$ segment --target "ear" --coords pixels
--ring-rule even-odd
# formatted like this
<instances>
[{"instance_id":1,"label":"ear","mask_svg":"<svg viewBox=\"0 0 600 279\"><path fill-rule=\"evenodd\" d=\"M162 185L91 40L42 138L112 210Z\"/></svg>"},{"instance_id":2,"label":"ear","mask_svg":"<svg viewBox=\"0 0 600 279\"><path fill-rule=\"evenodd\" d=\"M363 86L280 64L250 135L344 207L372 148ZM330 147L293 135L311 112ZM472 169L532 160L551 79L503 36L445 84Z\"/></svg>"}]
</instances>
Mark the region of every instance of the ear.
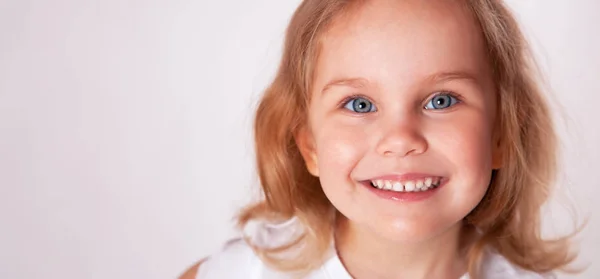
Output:
<instances>
[{"instance_id":1,"label":"ear","mask_svg":"<svg viewBox=\"0 0 600 279\"><path fill-rule=\"evenodd\" d=\"M319 176L318 165L318 161L315 148L314 139L309 129L304 127L298 131L294 137L296 143L305 162L307 169L313 176L317 177Z\"/></svg>"}]
</instances>

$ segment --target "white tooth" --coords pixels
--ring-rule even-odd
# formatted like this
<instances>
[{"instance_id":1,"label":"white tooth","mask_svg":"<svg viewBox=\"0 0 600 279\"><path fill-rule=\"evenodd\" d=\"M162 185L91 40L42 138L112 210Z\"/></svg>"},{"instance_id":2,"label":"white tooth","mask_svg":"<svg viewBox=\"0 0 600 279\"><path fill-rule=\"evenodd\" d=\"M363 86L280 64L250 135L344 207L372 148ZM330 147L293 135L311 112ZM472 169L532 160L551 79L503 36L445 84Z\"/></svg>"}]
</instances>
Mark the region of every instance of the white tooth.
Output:
<instances>
[{"instance_id":1,"label":"white tooth","mask_svg":"<svg viewBox=\"0 0 600 279\"><path fill-rule=\"evenodd\" d=\"M375 184L378 188L382 188L383 186L383 184L381 180L377 180L376 179Z\"/></svg>"},{"instance_id":2,"label":"white tooth","mask_svg":"<svg viewBox=\"0 0 600 279\"><path fill-rule=\"evenodd\" d=\"M415 189L415 183L413 181L410 181L406 182L404 186L406 191L414 191Z\"/></svg>"},{"instance_id":3,"label":"white tooth","mask_svg":"<svg viewBox=\"0 0 600 279\"><path fill-rule=\"evenodd\" d=\"M428 187L430 187L432 185L433 179L431 178L427 178L425 181L425 185Z\"/></svg>"},{"instance_id":4,"label":"white tooth","mask_svg":"<svg viewBox=\"0 0 600 279\"><path fill-rule=\"evenodd\" d=\"M416 180L416 187L420 189L424 189L427 187L425 187L423 182L422 180L418 180L417 182Z\"/></svg>"},{"instance_id":5,"label":"white tooth","mask_svg":"<svg viewBox=\"0 0 600 279\"><path fill-rule=\"evenodd\" d=\"M392 185L390 181L385 181L385 184L384 189L389 190L391 190L392 189Z\"/></svg>"},{"instance_id":6,"label":"white tooth","mask_svg":"<svg viewBox=\"0 0 600 279\"><path fill-rule=\"evenodd\" d=\"M393 185L393 189L394 191L403 192L404 190L404 189L403 185L399 182L395 182Z\"/></svg>"}]
</instances>

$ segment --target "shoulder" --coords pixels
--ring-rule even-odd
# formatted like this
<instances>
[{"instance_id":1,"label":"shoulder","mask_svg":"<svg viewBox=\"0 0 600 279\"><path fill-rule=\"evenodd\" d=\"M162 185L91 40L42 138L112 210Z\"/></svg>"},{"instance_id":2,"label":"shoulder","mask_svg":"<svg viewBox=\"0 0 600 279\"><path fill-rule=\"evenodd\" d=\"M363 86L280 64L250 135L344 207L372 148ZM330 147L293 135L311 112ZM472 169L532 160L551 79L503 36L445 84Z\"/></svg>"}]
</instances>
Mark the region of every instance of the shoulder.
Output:
<instances>
[{"instance_id":1,"label":"shoulder","mask_svg":"<svg viewBox=\"0 0 600 279\"><path fill-rule=\"evenodd\" d=\"M203 259L201 260L190 267L177 279L195 279L199 268L204 261L206 261L206 259Z\"/></svg>"},{"instance_id":2,"label":"shoulder","mask_svg":"<svg viewBox=\"0 0 600 279\"><path fill-rule=\"evenodd\" d=\"M201 261L188 269L179 279L208 279L217 278L221 279L232 278L252 278L248 275L254 273L261 268L261 261L254 253L252 249L241 239L235 239L226 243L220 251Z\"/></svg>"},{"instance_id":3,"label":"shoulder","mask_svg":"<svg viewBox=\"0 0 600 279\"><path fill-rule=\"evenodd\" d=\"M283 246L293 240L303 232L301 225L295 217L281 222L273 222L266 220L253 220L245 225L243 231L244 238L238 238L227 242L221 250L207 258L202 264L197 264L191 267L180 279L200 279L259 278L288 278L289 274L268 267L254 251L246 241L259 248L267 250Z\"/></svg>"},{"instance_id":4,"label":"shoulder","mask_svg":"<svg viewBox=\"0 0 600 279\"><path fill-rule=\"evenodd\" d=\"M490 279L512 278L521 279L553 279L557 277L552 273L542 274L530 271L523 269L516 265L512 263L499 253L489 252L485 257L482 267L483 278Z\"/></svg>"}]
</instances>

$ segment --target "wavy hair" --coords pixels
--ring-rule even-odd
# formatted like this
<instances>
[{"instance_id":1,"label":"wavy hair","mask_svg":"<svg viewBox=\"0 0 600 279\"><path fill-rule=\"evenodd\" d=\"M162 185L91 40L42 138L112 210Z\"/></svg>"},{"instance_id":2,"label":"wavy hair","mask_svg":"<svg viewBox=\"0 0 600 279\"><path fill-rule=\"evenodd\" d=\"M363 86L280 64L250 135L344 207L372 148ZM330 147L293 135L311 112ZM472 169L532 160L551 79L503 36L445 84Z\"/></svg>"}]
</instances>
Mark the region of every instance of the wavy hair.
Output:
<instances>
[{"instance_id":1,"label":"wavy hair","mask_svg":"<svg viewBox=\"0 0 600 279\"><path fill-rule=\"evenodd\" d=\"M541 207L548 199L556 179L557 165L557 140L547 102L538 82L535 62L525 39L509 9L501 0L461 0L479 24L487 49L488 58L492 65L498 103L497 123L494 131L503 137L500 142L504 164L502 168L494 171L489 189L481 202L464 220L465 224L477 227L482 235L468 249L468 270L472 277L477 276L484 249L489 245L511 262L527 270L542 273L567 267L576 257L570 250L570 237L548 240L541 237ZM264 93L256 112L254 127L256 162L264 199L242 210L238 218L239 225L244 226L252 220L278 220L296 217L306 229L298 238L283 246L266 248L251 245L259 256L268 264L280 270L297 271L310 271L323 263L332 240L335 210L323 192L318 179L308 172L294 136L307 124L308 106L314 69L324 35L337 18L349 14L367 0L304 0L296 10L287 28L282 58L276 76ZM297 248L298 254L293 259L281 258L280 253Z\"/></svg>"}]
</instances>

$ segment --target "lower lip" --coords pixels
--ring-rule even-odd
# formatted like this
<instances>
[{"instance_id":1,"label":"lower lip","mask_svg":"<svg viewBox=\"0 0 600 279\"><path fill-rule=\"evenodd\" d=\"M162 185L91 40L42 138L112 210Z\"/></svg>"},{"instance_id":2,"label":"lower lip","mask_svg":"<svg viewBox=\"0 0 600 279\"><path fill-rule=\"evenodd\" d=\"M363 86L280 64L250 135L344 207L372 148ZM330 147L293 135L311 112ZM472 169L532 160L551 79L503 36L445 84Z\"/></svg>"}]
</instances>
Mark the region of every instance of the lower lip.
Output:
<instances>
[{"instance_id":1,"label":"lower lip","mask_svg":"<svg viewBox=\"0 0 600 279\"><path fill-rule=\"evenodd\" d=\"M429 198L435 194L442 187L447 183L444 178L440 184L440 185L434 188L431 188L425 191L411 192L397 192L389 190L384 190L376 188L371 186L370 182L366 182L362 183L368 190L376 195L381 198L391 200L403 202L415 202L425 200Z\"/></svg>"}]
</instances>

